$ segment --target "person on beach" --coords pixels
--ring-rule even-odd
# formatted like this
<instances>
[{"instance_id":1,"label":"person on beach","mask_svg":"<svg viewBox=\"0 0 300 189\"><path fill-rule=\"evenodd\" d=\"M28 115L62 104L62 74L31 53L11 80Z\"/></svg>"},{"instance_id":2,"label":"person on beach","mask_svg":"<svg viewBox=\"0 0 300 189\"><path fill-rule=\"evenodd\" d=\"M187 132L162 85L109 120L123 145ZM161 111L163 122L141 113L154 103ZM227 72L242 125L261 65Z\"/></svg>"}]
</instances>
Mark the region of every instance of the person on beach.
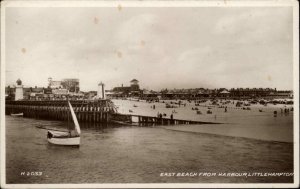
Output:
<instances>
[{"instance_id":1,"label":"person on beach","mask_svg":"<svg viewBox=\"0 0 300 189\"><path fill-rule=\"evenodd\" d=\"M173 120L173 114L170 115L171 120Z\"/></svg>"}]
</instances>

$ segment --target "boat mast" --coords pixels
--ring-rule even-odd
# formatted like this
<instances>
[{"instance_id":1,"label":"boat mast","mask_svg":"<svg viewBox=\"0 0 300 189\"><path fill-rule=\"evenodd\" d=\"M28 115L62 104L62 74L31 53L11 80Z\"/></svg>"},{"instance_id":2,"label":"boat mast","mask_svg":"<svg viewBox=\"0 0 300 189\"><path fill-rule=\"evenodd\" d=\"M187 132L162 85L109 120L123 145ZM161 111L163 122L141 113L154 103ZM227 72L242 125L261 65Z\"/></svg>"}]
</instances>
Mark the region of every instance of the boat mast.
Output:
<instances>
[{"instance_id":1,"label":"boat mast","mask_svg":"<svg viewBox=\"0 0 300 189\"><path fill-rule=\"evenodd\" d=\"M69 122L70 118L69 119L70 115L69 117L70 113L70 109L68 106L67 117L68 124L67 125L68 127L68 131L71 131L70 124ZM67 96L67 98L67 105L69 100Z\"/></svg>"}]
</instances>

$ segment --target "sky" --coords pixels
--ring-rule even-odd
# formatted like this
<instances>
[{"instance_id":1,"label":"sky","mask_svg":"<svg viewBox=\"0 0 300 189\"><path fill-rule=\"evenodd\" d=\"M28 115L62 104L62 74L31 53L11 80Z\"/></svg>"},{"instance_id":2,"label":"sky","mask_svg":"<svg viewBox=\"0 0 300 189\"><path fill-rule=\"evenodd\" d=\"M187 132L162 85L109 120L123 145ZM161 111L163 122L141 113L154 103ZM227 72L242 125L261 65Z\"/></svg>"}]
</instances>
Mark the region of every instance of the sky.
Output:
<instances>
[{"instance_id":1,"label":"sky","mask_svg":"<svg viewBox=\"0 0 300 189\"><path fill-rule=\"evenodd\" d=\"M101 80L105 85L106 90L120 85L128 86L133 78L139 80L141 89L158 90L165 88L208 88L267 87L290 91L293 87L293 25L292 8L286 7L179 7L164 8L102 7L79 7L75 8L59 7L14 8L6 8L5 33L6 73L6 85L13 85L19 77L25 86L47 86L49 76L56 80L61 80L65 78L79 78L81 91L97 90L97 85Z\"/></svg>"}]
</instances>

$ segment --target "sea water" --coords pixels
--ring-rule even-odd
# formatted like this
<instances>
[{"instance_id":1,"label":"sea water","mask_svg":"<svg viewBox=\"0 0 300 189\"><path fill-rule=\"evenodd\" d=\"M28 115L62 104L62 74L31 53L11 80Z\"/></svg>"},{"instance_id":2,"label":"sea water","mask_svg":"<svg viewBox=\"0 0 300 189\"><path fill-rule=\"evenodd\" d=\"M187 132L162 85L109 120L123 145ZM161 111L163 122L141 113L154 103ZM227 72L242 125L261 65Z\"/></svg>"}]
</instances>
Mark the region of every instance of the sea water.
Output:
<instances>
[{"instance_id":1,"label":"sea water","mask_svg":"<svg viewBox=\"0 0 300 189\"><path fill-rule=\"evenodd\" d=\"M61 129L66 128L67 122L39 120L17 117L5 116L6 140L6 183L100 183L202 183L256 183L293 182L293 176L259 176L258 173L293 173L293 143L251 139L233 136L227 136L194 132L180 132L159 127L114 127L110 125L103 126L99 125L82 125L81 146L77 148L57 146L49 144L46 138L47 130L40 128L52 128ZM253 176L230 176L229 172L236 175L251 174Z\"/></svg>"}]
</instances>

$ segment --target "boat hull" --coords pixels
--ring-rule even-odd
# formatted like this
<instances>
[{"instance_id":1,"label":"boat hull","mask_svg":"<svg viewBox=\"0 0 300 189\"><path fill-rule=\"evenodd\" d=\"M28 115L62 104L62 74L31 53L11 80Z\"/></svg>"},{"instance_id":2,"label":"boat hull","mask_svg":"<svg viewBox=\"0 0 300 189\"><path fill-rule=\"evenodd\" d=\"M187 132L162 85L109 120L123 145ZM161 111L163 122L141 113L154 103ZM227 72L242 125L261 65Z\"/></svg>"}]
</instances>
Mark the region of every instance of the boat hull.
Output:
<instances>
[{"instance_id":1,"label":"boat hull","mask_svg":"<svg viewBox=\"0 0 300 189\"><path fill-rule=\"evenodd\" d=\"M15 114L11 114L11 116L18 117L23 117L23 113L19 113Z\"/></svg>"},{"instance_id":2,"label":"boat hull","mask_svg":"<svg viewBox=\"0 0 300 189\"><path fill-rule=\"evenodd\" d=\"M80 136L76 136L74 137L72 136L70 137L68 132L54 131L50 131L48 130L47 138L48 142L55 145L70 146L79 146L80 144Z\"/></svg>"}]
</instances>

